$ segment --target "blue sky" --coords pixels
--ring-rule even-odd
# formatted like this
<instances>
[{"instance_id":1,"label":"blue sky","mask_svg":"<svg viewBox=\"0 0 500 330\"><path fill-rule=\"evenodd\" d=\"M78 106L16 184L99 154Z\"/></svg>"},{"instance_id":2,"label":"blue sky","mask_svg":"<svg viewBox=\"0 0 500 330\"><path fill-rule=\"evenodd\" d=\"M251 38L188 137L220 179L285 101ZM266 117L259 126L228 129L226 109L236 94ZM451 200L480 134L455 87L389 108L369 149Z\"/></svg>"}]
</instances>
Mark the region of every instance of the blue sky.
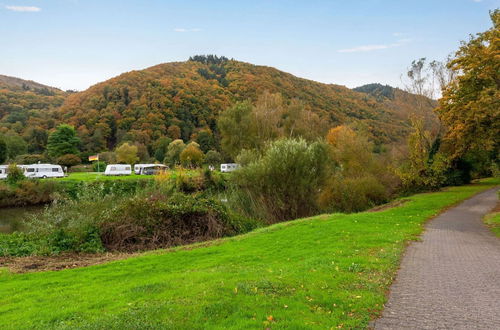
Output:
<instances>
[{"instance_id":1,"label":"blue sky","mask_svg":"<svg viewBox=\"0 0 500 330\"><path fill-rule=\"evenodd\" d=\"M461 40L467 39L469 34L483 31L492 26L487 11L500 7L500 0L312 0L306 1L262 0L245 1L141 0L0 0L0 73L33 80L60 88L81 90L126 71L145 68L156 64L173 61L182 61L195 54L217 54L256 64L272 66L304 78L355 87L372 81L400 86L400 76L412 60L417 58L442 59L458 48Z\"/></svg>"}]
</instances>

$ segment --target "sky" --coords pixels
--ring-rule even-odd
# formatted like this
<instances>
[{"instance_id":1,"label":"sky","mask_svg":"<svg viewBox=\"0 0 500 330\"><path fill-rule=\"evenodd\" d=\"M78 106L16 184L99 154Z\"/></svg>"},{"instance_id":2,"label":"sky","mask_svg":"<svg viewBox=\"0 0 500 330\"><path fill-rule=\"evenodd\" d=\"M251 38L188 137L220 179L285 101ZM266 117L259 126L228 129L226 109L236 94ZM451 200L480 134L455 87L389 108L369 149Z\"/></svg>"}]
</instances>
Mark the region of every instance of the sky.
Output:
<instances>
[{"instance_id":1,"label":"sky","mask_svg":"<svg viewBox=\"0 0 500 330\"><path fill-rule=\"evenodd\" d=\"M216 54L259 65L271 66L304 78L354 87L375 82L397 86L401 86L401 75L413 60L423 57L433 60L442 60L455 51L467 36L490 29L489 10L500 8L500 0L310 0L306 1L282 0L203 0L0 0L0 73L34 81L63 89L83 90L92 85L128 71L142 69L161 63L186 60L195 54Z\"/></svg>"}]
</instances>

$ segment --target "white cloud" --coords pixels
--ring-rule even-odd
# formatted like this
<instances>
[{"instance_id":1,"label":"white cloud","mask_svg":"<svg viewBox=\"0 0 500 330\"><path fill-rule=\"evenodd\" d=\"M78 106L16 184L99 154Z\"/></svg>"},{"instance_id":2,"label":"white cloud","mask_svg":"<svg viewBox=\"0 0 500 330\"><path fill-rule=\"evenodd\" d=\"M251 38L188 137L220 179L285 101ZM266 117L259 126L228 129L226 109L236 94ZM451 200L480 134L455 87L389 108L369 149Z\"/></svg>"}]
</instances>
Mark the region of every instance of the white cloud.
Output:
<instances>
[{"instance_id":1,"label":"white cloud","mask_svg":"<svg viewBox=\"0 0 500 330\"><path fill-rule=\"evenodd\" d=\"M174 31L177 32L183 33L186 32L199 32L203 30L199 28L193 28L189 29L183 28L174 28Z\"/></svg>"},{"instance_id":2,"label":"white cloud","mask_svg":"<svg viewBox=\"0 0 500 330\"><path fill-rule=\"evenodd\" d=\"M482 2L482 0L472 0L477 3Z\"/></svg>"},{"instance_id":3,"label":"white cloud","mask_svg":"<svg viewBox=\"0 0 500 330\"><path fill-rule=\"evenodd\" d=\"M17 12L37 12L41 11L41 8L33 6L5 6L6 9Z\"/></svg>"},{"instance_id":4,"label":"white cloud","mask_svg":"<svg viewBox=\"0 0 500 330\"><path fill-rule=\"evenodd\" d=\"M395 43L388 44L364 45L352 48L338 50L339 53L345 53L364 52L368 52L378 50L393 48L402 46L412 41L411 39L407 38L403 39L400 39Z\"/></svg>"},{"instance_id":5,"label":"white cloud","mask_svg":"<svg viewBox=\"0 0 500 330\"><path fill-rule=\"evenodd\" d=\"M384 45L380 44L382 45L365 45L352 48L338 50L339 53L343 53L362 52L367 52L376 50L385 49L389 48L389 45Z\"/></svg>"}]
</instances>

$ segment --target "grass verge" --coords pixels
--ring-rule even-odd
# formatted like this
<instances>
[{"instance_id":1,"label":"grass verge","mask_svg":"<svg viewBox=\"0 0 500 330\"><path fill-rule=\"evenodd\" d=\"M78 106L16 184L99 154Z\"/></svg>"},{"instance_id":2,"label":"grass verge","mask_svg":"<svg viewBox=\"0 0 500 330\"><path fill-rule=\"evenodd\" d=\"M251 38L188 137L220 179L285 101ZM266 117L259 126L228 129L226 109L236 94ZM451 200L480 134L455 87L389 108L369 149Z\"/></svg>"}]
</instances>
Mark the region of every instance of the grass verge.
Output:
<instances>
[{"instance_id":1,"label":"grass verge","mask_svg":"<svg viewBox=\"0 0 500 330\"><path fill-rule=\"evenodd\" d=\"M339 327L350 328L364 328L372 318L379 314L386 299L385 295L396 273L402 253L407 242L418 237L426 220L448 207L497 184L499 180L486 180L478 184L451 188L445 191L412 196L401 206L374 213L367 212L348 215L340 214L325 215L283 223L254 231L248 234L221 240L211 245L203 244L187 249L182 247L166 251L155 251L142 256L91 267L53 272L11 274L5 269L0 272L0 328L80 328L97 329L167 328L178 329L238 328L259 328L288 329Z\"/></svg>"},{"instance_id":2,"label":"grass verge","mask_svg":"<svg viewBox=\"0 0 500 330\"><path fill-rule=\"evenodd\" d=\"M485 223L491 230L496 236L500 238L500 200L497 205L493 211L484 218ZM498 194L500 198L500 190Z\"/></svg>"}]
</instances>

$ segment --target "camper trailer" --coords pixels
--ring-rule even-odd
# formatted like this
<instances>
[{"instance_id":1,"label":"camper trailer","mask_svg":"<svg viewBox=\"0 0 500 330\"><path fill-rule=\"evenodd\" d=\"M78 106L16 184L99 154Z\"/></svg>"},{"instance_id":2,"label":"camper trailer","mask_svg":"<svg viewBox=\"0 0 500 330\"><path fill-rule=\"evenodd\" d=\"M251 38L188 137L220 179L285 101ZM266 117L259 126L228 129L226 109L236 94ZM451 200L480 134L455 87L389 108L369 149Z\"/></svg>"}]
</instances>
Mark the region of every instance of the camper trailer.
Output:
<instances>
[{"instance_id":1,"label":"camper trailer","mask_svg":"<svg viewBox=\"0 0 500 330\"><path fill-rule=\"evenodd\" d=\"M135 164L134 167L134 173L138 175L142 173L141 172L142 168L147 167L153 166L157 164Z\"/></svg>"},{"instance_id":2,"label":"camper trailer","mask_svg":"<svg viewBox=\"0 0 500 330\"><path fill-rule=\"evenodd\" d=\"M154 175L162 173L168 169L168 167L162 164L149 164L144 166L143 166L138 174L143 175Z\"/></svg>"},{"instance_id":3,"label":"camper trailer","mask_svg":"<svg viewBox=\"0 0 500 330\"><path fill-rule=\"evenodd\" d=\"M0 179L6 179L7 177L7 173L8 165L0 165Z\"/></svg>"},{"instance_id":4,"label":"camper trailer","mask_svg":"<svg viewBox=\"0 0 500 330\"><path fill-rule=\"evenodd\" d=\"M226 164L221 164L220 169L220 171L224 173L225 172L231 172L237 169L238 169L239 165L235 163L228 163Z\"/></svg>"},{"instance_id":5,"label":"camper trailer","mask_svg":"<svg viewBox=\"0 0 500 330\"><path fill-rule=\"evenodd\" d=\"M107 166L105 170L104 175L109 176L113 176L130 175L132 174L131 165L125 164L111 164Z\"/></svg>"},{"instance_id":6,"label":"camper trailer","mask_svg":"<svg viewBox=\"0 0 500 330\"><path fill-rule=\"evenodd\" d=\"M31 165L22 165L21 167L24 171L24 175L28 178L60 178L65 176L65 173L60 165L48 164L33 164Z\"/></svg>"}]
</instances>

